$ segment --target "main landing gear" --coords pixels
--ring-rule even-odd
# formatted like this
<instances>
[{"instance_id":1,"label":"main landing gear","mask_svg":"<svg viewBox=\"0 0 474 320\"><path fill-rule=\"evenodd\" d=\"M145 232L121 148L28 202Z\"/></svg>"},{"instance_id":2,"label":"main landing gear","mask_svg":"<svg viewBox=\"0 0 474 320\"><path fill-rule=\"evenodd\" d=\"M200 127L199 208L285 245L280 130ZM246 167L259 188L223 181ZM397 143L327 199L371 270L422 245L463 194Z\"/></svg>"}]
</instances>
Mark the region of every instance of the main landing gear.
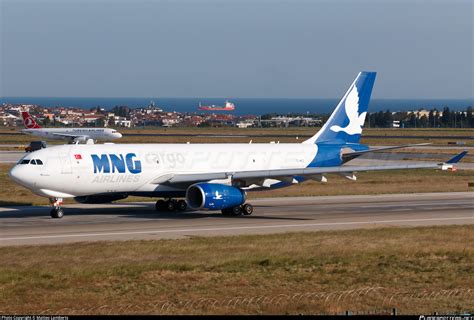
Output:
<instances>
[{"instance_id":1,"label":"main landing gear","mask_svg":"<svg viewBox=\"0 0 474 320\"><path fill-rule=\"evenodd\" d=\"M59 219L63 217L64 216L64 212L62 208L61 207L63 200L62 198L49 198L49 200L50 202L53 207L50 212L51 217L57 219Z\"/></svg>"},{"instance_id":2,"label":"main landing gear","mask_svg":"<svg viewBox=\"0 0 474 320\"><path fill-rule=\"evenodd\" d=\"M169 200L158 200L155 205L156 210L159 211L167 211L171 212L178 211L185 211L187 208L187 204L185 200L167 199Z\"/></svg>"},{"instance_id":3,"label":"main landing gear","mask_svg":"<svg viewBox=\"0 0 474 320\"><path fill-rule=\"evenodd\" d=\"M242 205L229 208L223 209L221 211L224 216L236 216L245 215L247 216L252 214L253 212L253 207L252 205L247 203Z\"/></svg>"}]
</instances>

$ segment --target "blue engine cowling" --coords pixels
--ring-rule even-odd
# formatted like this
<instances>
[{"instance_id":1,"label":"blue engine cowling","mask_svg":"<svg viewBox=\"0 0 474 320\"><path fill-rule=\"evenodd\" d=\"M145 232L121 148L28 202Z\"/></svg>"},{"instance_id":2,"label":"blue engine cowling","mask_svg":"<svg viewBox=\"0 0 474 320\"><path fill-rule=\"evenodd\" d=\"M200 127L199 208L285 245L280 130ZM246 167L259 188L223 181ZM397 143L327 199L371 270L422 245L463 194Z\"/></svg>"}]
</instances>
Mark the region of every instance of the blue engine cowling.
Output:
<instances>
[{"instance_id":1,"label":"blue engine cowling","mask_svg":"<svg viewBox=\"0 0 474 320\"><path fill-rule=\"evenodd\" d=\"M220 184L202 183L197 183L189 187L186 192L186 200L188 205L193 209L199 209L220 210L241 205L246 201L246 195L245 191L235 187Z\"/></svg>"}]
</instances>

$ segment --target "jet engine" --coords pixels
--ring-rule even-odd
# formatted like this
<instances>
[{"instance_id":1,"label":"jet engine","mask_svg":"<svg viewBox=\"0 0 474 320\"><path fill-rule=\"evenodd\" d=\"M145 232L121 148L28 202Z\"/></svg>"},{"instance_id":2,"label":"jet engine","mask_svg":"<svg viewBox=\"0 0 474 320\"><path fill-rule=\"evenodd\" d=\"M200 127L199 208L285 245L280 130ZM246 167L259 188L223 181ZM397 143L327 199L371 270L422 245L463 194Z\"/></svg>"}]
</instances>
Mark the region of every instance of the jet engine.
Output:
<instances>
[{"instance_id":1,"label":"jet engine","mask_svg":"<svg viewBox=\"0 0 474 320\"><path fill-rule=\"evenodd\" d=\"M246 200L246 192L236 187L219 184L205 183L197 183L189 187L186 192L186 200L188 205L193 209L199 209L220 210L242 205Z\"/></svg>"},{"instance_id":2,"label":"jet engine","mask_svg":"<svg viewBox=\"0 0 474 320\"><path fill-rule=\"evenodd\" d=\"M113 201L124 199L128 197L128 195L126 194L121 194L115 193L113 194L99 194L84 196L75 197L74 200L80 203L90 204L94 204L109 203Z\"/></svg>"}]
</instances>

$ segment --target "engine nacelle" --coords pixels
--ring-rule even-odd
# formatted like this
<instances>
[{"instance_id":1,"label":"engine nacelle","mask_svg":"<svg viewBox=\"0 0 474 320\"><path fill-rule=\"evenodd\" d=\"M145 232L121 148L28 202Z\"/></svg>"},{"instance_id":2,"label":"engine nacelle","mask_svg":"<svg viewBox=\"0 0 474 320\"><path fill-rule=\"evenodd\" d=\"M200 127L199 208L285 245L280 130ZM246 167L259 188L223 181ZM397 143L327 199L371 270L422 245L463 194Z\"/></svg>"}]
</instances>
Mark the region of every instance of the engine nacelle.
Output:
<instances>
[{"instance_id":1,"label":"engine nacelle","mask_svg":"<svg viewBox=\"0 0 474 320\"><path fill-rule=\"evenodd\" d=\"M126 194L94 194L96 195L92 195L75 197L74 200L80 203L89 204L94 204L109 203L113 201L124 199L128 197L128 195Z\"/></svg>"},{"instance_id":2,"label":"engine nacelle","mask_svg":"<svg viewBox=\"0 0 474 320\"><path fill-rule=\"evenodd\" d=\"M235 187L220 184L202 183L197 183L189 187L186 192L186 200L188 205L193 209L199 209L220 210L241 205L246 201L246 195L245 191Z\"/></svg>"}]
</instances>

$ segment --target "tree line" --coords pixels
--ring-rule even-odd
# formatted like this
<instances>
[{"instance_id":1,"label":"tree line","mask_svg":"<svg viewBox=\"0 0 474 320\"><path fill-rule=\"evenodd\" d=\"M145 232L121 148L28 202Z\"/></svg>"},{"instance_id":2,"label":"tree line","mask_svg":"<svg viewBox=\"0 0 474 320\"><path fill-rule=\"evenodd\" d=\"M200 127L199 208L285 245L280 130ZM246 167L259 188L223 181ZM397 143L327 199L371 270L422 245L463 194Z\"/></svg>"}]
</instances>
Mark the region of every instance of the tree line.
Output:
<instances>
[{"instance_id":1,"label":"tree line","mask_svg":"<svg viewBox=\"0 0 474 320\"><path fill-rule=\"evenodd\" d=\"M388 110L368 114L365 125L366 127L379 128L386 128L393 127L394 122L402 128L474 128L473 107L469 106L465 111L451 111L449 107L444 107L441 112L436 109L433 109L429 111L428 115L417 112L413 113L403 112L397 112L393 113Z\"/></svg>"}]
</instances>

